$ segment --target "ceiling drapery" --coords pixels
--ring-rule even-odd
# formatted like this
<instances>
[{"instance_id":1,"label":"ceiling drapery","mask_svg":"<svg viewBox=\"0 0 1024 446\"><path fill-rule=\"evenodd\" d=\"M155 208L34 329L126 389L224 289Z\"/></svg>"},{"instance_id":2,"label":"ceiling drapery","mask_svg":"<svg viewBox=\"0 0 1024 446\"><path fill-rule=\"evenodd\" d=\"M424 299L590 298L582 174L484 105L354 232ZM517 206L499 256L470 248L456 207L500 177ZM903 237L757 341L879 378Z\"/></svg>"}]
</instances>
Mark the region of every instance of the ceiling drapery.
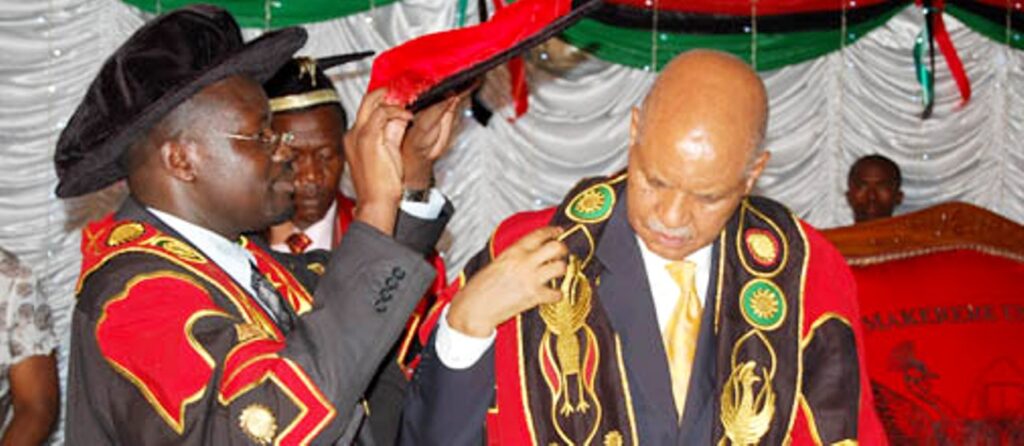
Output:
<instances>
[{"instance_id":1,"label":"ceiling drapery","mask_svg":"<svg viewBox=\"0 0 1024 446\"><path fill-rule=\"evenodd\" d=\"M150 13L157 13L175 9L188 4L203 3L216 4L230 11L242 27L273 28L286 26L301 25L334 19L360 13L396 2L398 0L219 0L198 1L192 0L124 0L124 2Z\"/></svg>"}]
</instances>

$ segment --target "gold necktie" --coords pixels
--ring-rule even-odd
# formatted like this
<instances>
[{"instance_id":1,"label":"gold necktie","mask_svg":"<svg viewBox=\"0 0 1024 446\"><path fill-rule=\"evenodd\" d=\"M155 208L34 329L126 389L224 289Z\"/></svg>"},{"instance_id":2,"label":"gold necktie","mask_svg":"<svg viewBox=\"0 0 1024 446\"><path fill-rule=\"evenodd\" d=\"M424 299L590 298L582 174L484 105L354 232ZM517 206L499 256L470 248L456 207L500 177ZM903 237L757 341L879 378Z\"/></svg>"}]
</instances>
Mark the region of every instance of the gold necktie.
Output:
<instances>
[{"instance_id":1,"label":"gold necktie","mask_svg":"<svg viewBox=\"0 0 1024 446\"><path fill-rule=\"evenodd\" d=\"M701 320L702 304L696 289L695 278L696 263L689 261L676 261L667 265L667 269L682 291L663 334L672 381L673 394L678 415L682 419L697 341Z\"/></svg>"}]
</instances>

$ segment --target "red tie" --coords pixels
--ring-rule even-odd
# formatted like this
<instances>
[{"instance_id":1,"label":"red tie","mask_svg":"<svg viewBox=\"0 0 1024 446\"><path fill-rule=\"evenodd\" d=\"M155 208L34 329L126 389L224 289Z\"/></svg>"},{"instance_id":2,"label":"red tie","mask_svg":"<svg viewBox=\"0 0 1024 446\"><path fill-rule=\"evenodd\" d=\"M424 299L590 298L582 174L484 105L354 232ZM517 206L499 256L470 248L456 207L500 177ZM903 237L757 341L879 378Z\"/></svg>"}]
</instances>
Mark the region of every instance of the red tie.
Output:
<instances>
[{"instance_id":1,"label":"red tie","mask_svg":"<svg viewBox=\"0 0 1024 446\"><path fill-rule=\"evenodd\" d=\"M301 254L312 244L312 240L305 234L301 232L297 232L292 234L286 239L286 243L293 254Z\"/></svg>"}]
</instances>

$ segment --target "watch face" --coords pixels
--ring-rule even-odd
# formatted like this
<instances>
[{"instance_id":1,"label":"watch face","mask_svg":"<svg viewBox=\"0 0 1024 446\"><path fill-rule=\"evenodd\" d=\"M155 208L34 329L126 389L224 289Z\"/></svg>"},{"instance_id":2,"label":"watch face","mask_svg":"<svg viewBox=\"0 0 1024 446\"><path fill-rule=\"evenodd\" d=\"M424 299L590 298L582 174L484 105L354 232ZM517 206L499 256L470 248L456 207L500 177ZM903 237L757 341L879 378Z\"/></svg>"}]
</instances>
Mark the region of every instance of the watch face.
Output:
<instances>
[{"instance_id":1,"label":"watch face","mask_svg":"<svg viewBox=\"0 0 1024 446\"><path fill-rule=\"evenodd\" d=\"M404 189L402 199L405 201L417 202L424 203L429 201L429 193L430 189L415 190L411 189Z\"/></svg>"}]
</instances>

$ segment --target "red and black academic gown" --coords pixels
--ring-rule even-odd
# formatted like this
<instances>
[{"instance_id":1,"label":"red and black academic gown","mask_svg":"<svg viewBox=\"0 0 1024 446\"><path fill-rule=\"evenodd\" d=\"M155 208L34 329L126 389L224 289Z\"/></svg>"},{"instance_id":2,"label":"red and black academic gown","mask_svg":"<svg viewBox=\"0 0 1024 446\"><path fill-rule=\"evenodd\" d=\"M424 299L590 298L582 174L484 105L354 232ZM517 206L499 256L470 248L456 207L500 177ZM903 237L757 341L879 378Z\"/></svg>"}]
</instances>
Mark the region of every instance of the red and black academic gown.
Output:
<instances>
[{"instance_id":1,"label":"red and black academic gown","mask_svg":"<svg viewBox=\"0 0 1024 446\"><path fill-rule=\"evenodd\" d=\"M203 253L129 197L118 213L88 226L82 234L83 262L73 317L68 388L67 439L74 444L186 445L331 444L341 436L375 372L435 274L422 256L368 226L354 222L342 246L328 257L277 258L254 242L243 240L244 247L255 257L258 270L282 297L294 323L290 332L283 332L249 293ZM320 283L312 294L306 287L314 281Z\"/></svg>"},{"instance_id":2,"label":"red and black academic gown","mask_svg":"<svg viewBox=\"0 0 1024 446\"><path fill-rule=\"evenodd\" d=\"M354 219L355 202L351 199L340 193L337 196L337 202L336 222L334 232L333 247L337 247L348 228Z\"/></svg>"},{"instance_id":3,"label":"red and black academic gown","mask_svg":"<svg viewBox=\"0 0 1024 446\"><path fill-rule=\"evenodd\" d=\"M625 175L582 181L558 208L517 214L499 225L486 249L467 266L468 277L524 235L544 225L562 226L571 254L585 263L575 276L573 305L566 311L528 311L500 325L493 348L467 370L447 370L429 344L412 384L403 424L402 444L479 444L485 435L487 444L503 445L596 444L718 445L725 444L886 444L867 380L854 280L841 255L814 230L776 202L754 196L744 200L713 245L712 271L683 420L675 408L667 360L637 240L626 218ZM428 337L444 303L432 311L420 335ZM565 325L578 309L589 312L580 326ZM465 281L463 277L442 296L447 302ZM576 348L564 348L568 339Z\"/></svg>"}]
</instances>

